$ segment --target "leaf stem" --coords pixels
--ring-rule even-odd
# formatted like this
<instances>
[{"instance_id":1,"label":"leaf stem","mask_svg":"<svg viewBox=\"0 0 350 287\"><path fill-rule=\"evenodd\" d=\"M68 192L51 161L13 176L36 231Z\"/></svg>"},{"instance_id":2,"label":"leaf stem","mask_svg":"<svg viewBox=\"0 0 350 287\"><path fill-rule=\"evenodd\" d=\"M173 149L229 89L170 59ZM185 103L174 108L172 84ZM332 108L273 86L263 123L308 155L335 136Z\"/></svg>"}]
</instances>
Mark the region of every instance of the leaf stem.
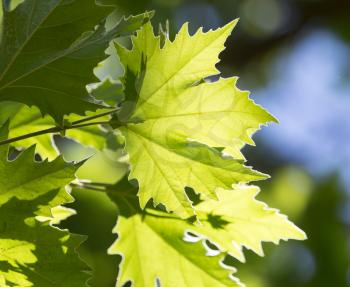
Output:
<instances>
[{"instance_id":1,"label":"leaf stem","mask_svg":"<svg viewBox=\"0 0 350 287\"><path fill-rule=\"evenodd\" d=\"M79 128L89 126L105 124L109 124L109 121L101 121L95 122L83 123L83 122L92 120L93 118L97 118L97 116L93 116L88 119L78 120L80 121L73 122L71 126L55 127L50 128L26 134L16 137L11 138L6 140L0 141L0 146L8 144L22 140L38 136L45 134L56 133L61 132L67 130ZM98 116L101 117L101 115ZM106 114L105 112L104 115Z\"/></svg>"},{"instance_id":2,"label":"leaf stem","mask_svg":"<svg viewBox=\"0 0 350 287\"><path fill-rule=\"evenodd\" d=\"M95 115L88 117L83 118L83 119L72 122L72 125L76 125L82 123L87 122L91 120L95 119L112 114L120 110L120 108L116 108L116 109Z\"/></svg>"},{"instance_id":3,"label":"leaf stem","mask_svg":"<svg viewBox=\"0 0 350 287\"><path fill-rule=\"evenodd\" d=\"M0 142L0 146L8 144L29 138L51 133L56 133L71 129L79 128L83 127L109 123L109 121L107 121L89 122L89 121L109 115L114 113L120 110L120 108L116 108L109 111L95 115L91 116L72 122L71 125L67 126L61 126L63 127L58 126L38 131L31 133L26 134L16 137L1 141Z\"/></svg>"},{"instance_id":4,"label":"leaf stem","mask_svg":"<svg viewBox=\"0 0 350 287\"><path fill-rule=\"evenodd\" d=\"M50 133L54 133L59 132L64 130L64 128L56 127L52 127L54 128L51 128L35 132L27 134L26 134L16 137L1 141L0 142L0 146L3 145L15 142L29 138L41 135Z\"/></svg>"},{"instance_id":5,"label":"leaf stem","mask_svg":"<svg viewBox=\"0 0 350 287\"><path fill-rule=\"evenodd\" d=\"M75 124L71 126L64 127L63 130L66 130L78 128L90 126L97 125L109 124L111 122L109 121L99 121L95 122L92 122L80 124Z\"/></svg>"},{"instance_id":6,"label":"leaf stem","mask_svg":"<svg viewBox=\"0 0 350 287\"><path fill-rule=\"evenodd\" d=\"M6 140L0 141L0 146L3 145L8 144L22 140L29 138L51 133L56 133L67 130L72 129L102 124L107 124L110 122L108 121L101 121L97 122L94 122L82 124L77 124L70 126L59 127L55 127L27 134L12 138Z\"/></svg>"}]
</instances>

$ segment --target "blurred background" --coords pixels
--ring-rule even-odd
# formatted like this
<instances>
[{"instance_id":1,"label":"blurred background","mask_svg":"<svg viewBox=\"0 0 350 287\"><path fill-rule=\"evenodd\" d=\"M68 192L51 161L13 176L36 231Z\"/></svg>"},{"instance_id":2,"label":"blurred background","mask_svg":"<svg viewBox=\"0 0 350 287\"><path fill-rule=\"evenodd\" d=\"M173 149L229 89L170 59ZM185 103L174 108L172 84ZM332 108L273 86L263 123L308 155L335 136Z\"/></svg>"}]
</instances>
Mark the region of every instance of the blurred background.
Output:
<instances>
[{"instance_id":1,"label":"blurred background","mask_svg":"<svg viewBox=\"0 0 350 287\"><path fill-rule=\"evenodd\" d=\"M309 239L304 242L283 242L278 247L265 243L265 257L261 258L248 252L247 264L237 264L239 278L250 287L350 287L350 254L349 250L350 198L350 0L139 0L107 0L117 4L119 15L141 13L147 10L156 10L156 15L153 20L155 27L169 19L172 38L184 22L189 21L192 32L202 25L205 29L216 28L236 18L241 18L221 57L220 69L224 76L240 76L239 88L252 91L251 97L258 103L262 104L280 120L280 124L265 128L254 136L258 147L246 147L244 152L250 165L272 176L270 180L260 184L263 190L259 198L286 214L307 233ZM110 232L116 221L116 207L101 193L90 191L74 190L77 201L71 205L78 213L63 224L75 232L89 235L89 239L83 245L83 256L95 270L95 278L89 283L97 287L114 287L119 258L106 255L105 251L116 238ZM126 165L121 161L116 161L113 152L106 150L90 159L79 172L81 177L109 183L117 182L126 173ZM68 161L94 153L91 149L79 146L74 142L62 145L58 136L56 142ZM109 74L116 79L121 72L117 57L112 54L110 61L95 72L102 78ZM84 224L87 217L90 225Z\"/></svg>"}]
</instances>

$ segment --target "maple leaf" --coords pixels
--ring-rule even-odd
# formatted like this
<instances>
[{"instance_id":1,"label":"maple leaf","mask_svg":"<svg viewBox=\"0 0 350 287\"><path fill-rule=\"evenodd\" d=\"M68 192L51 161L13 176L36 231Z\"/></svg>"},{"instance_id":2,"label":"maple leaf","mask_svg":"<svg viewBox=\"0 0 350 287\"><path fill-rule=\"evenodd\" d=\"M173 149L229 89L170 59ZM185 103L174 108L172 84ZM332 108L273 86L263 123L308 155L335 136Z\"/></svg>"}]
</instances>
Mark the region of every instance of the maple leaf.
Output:
<instances>
[{"instance_id":1,"label":"maple leaf","mask_svg":"<svg viewBox=\"0 0 350 287\"><path fill-rule=\"evenodd\" d=\"M231 279L230 275L235 270L226 270L220 263L223 259L223 255L211 256L205 256L206 251L201 242L193 243L188 243L183 240L184 227L186 227L186 223L178 218L173 218L163 213L159 216L136 214L129 218L119 217L117 225L113 232L118 233L118 238L116 242L109 250L109 254L118 254L124 256L120 268L120 276L118 277L117 286L121 286L129 280L132 282L134 287L143 286L154 286L157 278L162 286L194 286L198 287L211 286L215 287L234 286L241 286L238 280ZM147 237L147 243L143 240Z\"/></svg>"},{"instance_id":2,"label":"maple leaf","mask_svg":"<svg viewBox=\"0 0 350 287\"><path fill-rule=\"evenodd\" d=\"M199 287L210 286L222 287L227 286L244 286L232 275L237 271L233 268L225 267L222 262L225 255L220 253L210 257L206 256L206 250L199 240L191 244L183 240L185 230L192 225L176 216L152 209L146 209L146 213L140 210L136 194L138 186L131 185L125 177L121 182L108 188L107 194L118 207L120 212L117 224L113 231L118 234L118 240L108 249L109 254L117 254L123 256L117 281L117 287L121 286L130 280L134 287L141 286L154 286L157 280L163 286L195 286ZM143 238L147 238L147 244L144 244Z\"/></svg>"},{"instance_id":3,"label":"maple leaf","mask_svg":"<svg viewBox=\"0 0 350 287\"><path fill-rule=\"evenodd\" d=\"M69 232L60 230L51 226L49 221L39 222L34 218L41 206L49 204L57 197L57 191L48 192L46 189L46 193L32 200L20 200L14 197L4 204L0 204L0 224L1 228L0 235L0 276L9 285L0 285L4 286L27 287L32 286L42 287L55 286L84 286L89 276L88 272L88 267L80 260L78 255L75 250L81 243L84 237L69 234Z\"/></svg>"},{"instance_id":4,"label":"maple leaf","mask_svg":"<svg viewBox=\"0 0 350 287\"><path fill-rule=\"evenodd\" d=\"M52 227L52 224L57 223L69 214L59 214L60 205L71 202L73 197L65 190L65 186L74 179L74 174L79 165L66 164L61 157L52 162L34 162L34 146L23 152L14 160L8 161L7 151L8 146L0 146L0 171L1 175L0 182L0 278L1 286L9 286L24 287L35 286L42 287L62 285L67 286L84 286L89 276L86 272L88 268L80 259L75 249L81 244L83 237ZM0 140L6 139L8 132L8 122L0 128Z\"/></svg>"},{"instance_id":5,"label":"maple leaf","mask_svg":"<svg viewBox=\"0 0 350 287\"><path fill-rule=\"evenodd\" d=\"M75 0L71 1L57 0L24 0L15 7L9 6L7 2L1 1L0 31L0 101L17 101L30 106L37 105L43 115L49 114L60 124L64 115L72 113L84 115L86 111L101 108L101 104L87 94L86 85L97 80L91 71L105 56L104 52L112 39L121 36L130 35L149 19L153 13L146 13L138 16L121 19L112 29L106 29L104 22L95 27L98 22L105 19L112 11L112 7L100 6L96 5L95 0Z\"/></svg>"},{"instance_id":6,"label":"maple leaf","mask_svg":"<svg viewBox=\"0 0 350 287\"><path fill-rule=\"evenodd\" d=\"M117 286L121 286L129 280L133 282L133 286L153 286L157 277L163 286L175 286L176 281L179 286L242 286L238 279L231 275L228 281L225 265L219 264L227 253L244 262L243 247L250 249L263 256L261 242L272 242L277 244L282 240L294 239L303 241L306 237L305 233L288 220L286 216L280 214L277 210L269 208L264 203L257 201L255 197L259 191L258 187L237 185L234 190L218 190L218 200L208 200L200 202L196 207L200 224L193 225L190 221L185 221L177 216L149 207L142 212L138 205L137 194L138 186L131 183L125 178L114 186L106 186L107 193L119 210L119 216L114 232L118 234L118 238L109 250L109 254L120 254L123 258L120 268ZM216 250L206 242L208 241L215 246ZM203 253L205 245L207 252Z\"/></svg>"},{"instance_id":7,"label":"maple leaf","mask_svg":"<svg viewBox=\"0 0 350 287\"><path fill-rule=\"evenodd\" d=\"M5 157L0 158L0 171L1 175L0 180L0 204L4 204L12 198L15 197L21 200L31 200L51 190L63 187L72 181L75 177L74 175L79 165L74 165L64 162L63 158L59 157L52 162L48 162L47 160L39 162L34 161L35 145L22 152L15 160L10 161ZM71 197L64 190L59 194L67 200ZM58 205L56 202L52 202L52 207Z\"/></svg>"},{"instance_id":8,"label":"maple leaf","mask_svg":"<svg viewBox=\"0 0 350 287\"><path fill-rule=\"evenodd\" d=\"M161 203L165 205L168 211L174 211L182 217L187 217L193 214L191 205L184 191L185 186L192 187L196 193L203 193L215 199L215 188L229 188L236 183L264 179L263 175L243 166L243 161L231 157L242 158L240 150L244 143L252 143L251 134L263 124L276 120L263 109L248 98L248 93L239 91L235 86L236 78L221 79L212 84L202 80L219 73L215 66L219 60L218 56L224 48L224 43L238 21L233 21L222 28L205 33L201 30L190 37L187 23L183 26L173 42L166 39L164 45L160 46L160 38L155 36L151 24L146 24L133 39L133 49L129 50L117 45L118 54L125 68L125 74L122 79L126 102L119 113L120 121L126 123L120 129L126 139L126 150L129 154L131 167L130 179L136 178L140 185L140 203L143 208L152 197L156 204ZM137 101L131 106L128 101Z\"/></svg>"},{"instance_id":9,"label":"maple leaf","mask_svg":"<svg viewBox=\"0 0 350 287\"><path fill-rule=\"evenodd\" d=\"M297 240L305 240L306 236L304 232L289 221L285 215L280 214L278 210L270 208L264 203L255 199L259 192L259 188L255 186L236 185L233 190L225 190L221 189L217 191L218 200L205 200L196 205L196 209L201 225L195 226L189 229L207 237L218 246L221 250L229 253L236 258L244 262L243 247L251 250L263 257L262 242L272 242L279 245L280 240L296 239Z\"/></svg>"}]
</instances>

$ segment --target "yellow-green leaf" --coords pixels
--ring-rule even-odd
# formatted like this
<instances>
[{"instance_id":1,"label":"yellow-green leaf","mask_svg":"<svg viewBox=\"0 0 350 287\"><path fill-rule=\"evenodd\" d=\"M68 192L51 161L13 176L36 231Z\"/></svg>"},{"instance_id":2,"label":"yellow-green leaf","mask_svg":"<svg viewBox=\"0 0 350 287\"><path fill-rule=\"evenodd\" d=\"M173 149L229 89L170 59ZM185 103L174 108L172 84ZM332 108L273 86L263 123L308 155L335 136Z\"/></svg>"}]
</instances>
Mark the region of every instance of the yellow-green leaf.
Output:
<instances>
[{"instance_id":1,"label":"yellow-green leaf","mask_svg":"<svg viewBox=\"0 0 350 287\"><path fill-rule=\"evenodd\" d=\"M207 32L200 30L191 36L188 31L188 24L183 26L173 42L167 39L162 47L159 37L154 35L152 26L149 22L133 38L133 47L131 51L117 45L118 52L126 72L122 79L126 100L119 115L121 122L126 121L125 125L121 130L126 139L126 150L129 154L131 167L130 177L138 180L140 187L139 197L142 208L151 198L156 204L161 203L165 205L168 211L174 211L182 217L187 217L193 214L191 204L184 191L185 186L191 187L197 192L215 198L216 187L230 188L232 184L262 179L264 176L244 167L240 150L245 143L253 144L251 136L261 125L276 120L263 109L248 98L248 93L240 91L235 85L237 78L221 79L211 84L204 79L219 73L216 67L225 42L238 21L233 21L222 28Z\"/></svg>"},{"instance_id":2,"label":"yellow-green leaf","mask_svg":"<svg viewBox=\"0 0 350 287\"><path fill-rule=\"evenodd\" d=\"M278 210L270 208L264 203L255 199L260 190L255 186L236 185L233 190L226 190L220 189L217 193L219 200L205 200L195 207L202 225L191 228L193 230L207 237L216 244L223 251L228 252L239 260L244 261L243 247L249 249L262 256L264 255L262 247L262 242L272 242L277 244L282 240L294 239L297 240L305 240L306 236L304 232L288 220L287 216L280 214Z\"/></svg>"}]
</instances>

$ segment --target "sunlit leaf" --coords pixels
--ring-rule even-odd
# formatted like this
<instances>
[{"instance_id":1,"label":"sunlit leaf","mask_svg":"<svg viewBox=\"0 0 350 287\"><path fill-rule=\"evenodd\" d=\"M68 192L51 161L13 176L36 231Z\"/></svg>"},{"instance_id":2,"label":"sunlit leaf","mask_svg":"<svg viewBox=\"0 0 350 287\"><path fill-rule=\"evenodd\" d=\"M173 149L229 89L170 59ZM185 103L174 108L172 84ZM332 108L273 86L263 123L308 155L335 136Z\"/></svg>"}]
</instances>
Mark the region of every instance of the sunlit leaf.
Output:
<instances>
[{"instance_id":1,"label":"sunlit leaf","mask_svg":"<svg viewBox=\"0 0 350 287\"><path fill-rule=\"evenodd\" d=\"M117 46L118 52L126 72L122 79L126 100L119 115L121 121L127 124L120 129L126 138L126 149L130 157L131 171L130 178L136 178L140 185L140 203L143 208L151 198L156 204L163 203L169 211L173 211L183 217L187 217L193 214L191 205L184 191L185 186L192 187L196 193L202 193L214 198L216 187L230 188L232 184L262 179L266 177L243 166L243 162L224 155L219 150L237 158L242 158L239 149L246 143L252 143L251 133L274 118L248 98L248 93L239 91L235 86L236 79L222 79L211 84L203 80L219 73L215 66L219 60L218 56L224 48L224 43L237 22L233 21L222 28L204 33L201 29L194 35L189 35L187 23L183 26L173 42L167 39L164 46L160 47L160 39L154 35L151 24L146 24L133 39L133 49L130 50Z\"/></svg>"}]
</instances>

